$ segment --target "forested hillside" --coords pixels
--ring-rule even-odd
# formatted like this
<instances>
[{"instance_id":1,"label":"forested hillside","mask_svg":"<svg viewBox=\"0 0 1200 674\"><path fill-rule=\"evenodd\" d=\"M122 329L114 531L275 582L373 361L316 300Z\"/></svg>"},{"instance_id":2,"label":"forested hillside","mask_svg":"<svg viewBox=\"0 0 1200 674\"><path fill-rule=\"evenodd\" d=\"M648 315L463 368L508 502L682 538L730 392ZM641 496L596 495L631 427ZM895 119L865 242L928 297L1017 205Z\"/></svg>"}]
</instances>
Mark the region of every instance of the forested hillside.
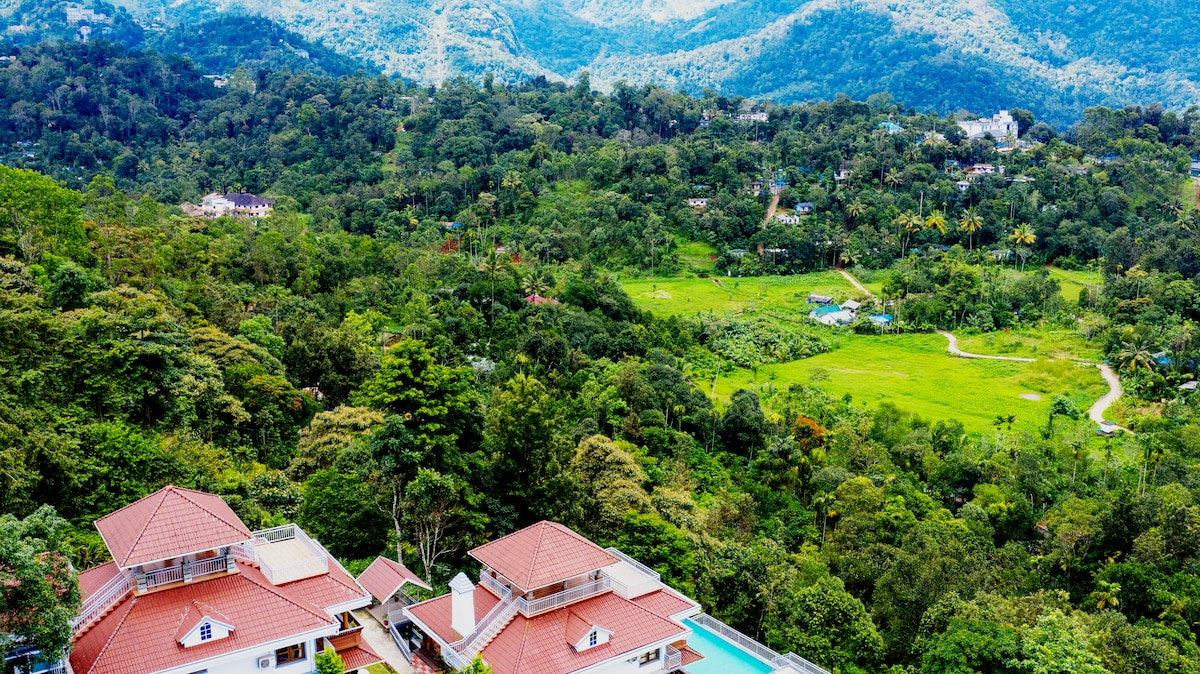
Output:
<instances>
[{"instance_id":1,"label":"forested hillside","mask_svg":"<svg viewBox=\"0 0 1200 674\"><path fill-rule=\"evenodd\" d=\"M1200 111L1170 112L1157 105L1089 109L1074 125L1055 128L1016 108L1025 144L998 149L997 139L965 140L954 118L918 112L884 95L766 108L769 122L737 123L744 99L620 85L610 94L538 78L516 85L455 80L435 89L362 73L338 77L263 67L237 69L219 90L191 60L97 42L27 45L0 70L0 498L5 542L48 531L46 503L66 520L64 548L78 570L106 560L93 520L168 483L220 493L251 528L297 521L356 572L378 553L398 556L440 588L459 570L476 571L464 550L541 519L555 519L645 562L715 615L767 644L840 672L1173 672L1200 670L1200 444L1200 398L1179 393L1200 358L1200 217L1190 159L1200 153ZM771 363L796 362L841 348L849 337L883 340L948 328L983 340L1026 326L1065 332L1119 370L1129 401L1121 436L1099 439L1070 396L1054 395L1037 419L1000 418L985 430L829 392L828 376L770 380L717 395L717 384ZM689 277L705 284L791 277L841 265L877 289L866 302L897 317L889 337L863 320L841 333L783 315L784 305L757 312L661 314L640 310L621 284ZM261 220L187 217L178 206L218 189L274 197L274 212ZM1056 272L1090 270L1096 281L1066 298ZM0 554L32 566L56 558L5 545ZM1068 358L1032 375L1077 369ZM4 583L6 607L24 600Z\"/></svg>"},{"instance_id":2,"label":"forested hillside","mask_svg":"<svg viewBox=\"0 0 1200 674\"><path fill-rule=\"evenodd\" d=\"M1089 106L1160 103L1179 110L1200 100L1200 72L1193 56L1200 39L1200 8L1186 0L1122 3L1016 0L923 0L899 3L882 0L782 0L766 3L743 0L715 0L693 3L552 0L541 3L524 0L392 0L349 4L331 0L243 0L233 3L124 0L119 3L141 18L186 23L226 13L268 16L313 40L320 40L395 75L433 85L462 74L479 81L487 72L509 83L533 76L573 80L585 69L604 91L621 80L639 87L648 83L697 94L705 89L787 103L829 99L841 92L859 99L884 90L920 110L944 114L963 109L979 112L995 107L1025 107L1052 121L1069 124Z\"/></svg>"}]
</instances>

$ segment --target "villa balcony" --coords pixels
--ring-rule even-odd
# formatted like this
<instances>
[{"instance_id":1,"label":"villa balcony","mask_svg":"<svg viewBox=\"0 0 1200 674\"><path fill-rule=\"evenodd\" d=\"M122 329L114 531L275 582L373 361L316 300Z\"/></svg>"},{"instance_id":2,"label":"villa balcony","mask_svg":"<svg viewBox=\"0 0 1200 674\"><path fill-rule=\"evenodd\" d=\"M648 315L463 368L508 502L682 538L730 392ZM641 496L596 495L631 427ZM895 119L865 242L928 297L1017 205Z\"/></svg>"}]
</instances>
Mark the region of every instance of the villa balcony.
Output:
<instances>
[{"instance_id":1,"label":"villa balcony","mask_svg":"<svg viewBox=\"0 0 1200 674\"><path fill-rule=\"evenodd\" d=\"M152 591L161 587L178 583L190 583L203 577L215 574L226 574L236 569L233 557L223 555L216 557L194 561L187 561L160 569L133 574L136 582L137 592L140 594Z\"/></svg>"},{"instance_id":2,"label":"villa balcony","mask_svg":"<svg viewBox=\"0 0 1200 674\"><path fill-rule=\"evenodd\" d=\"M236 546L231 553L234 557L258 565L271 584L278 585L328 573L329 565L329 555L320 544L313 540L299 527L294 524L289 524L254 532L254 542Z\"/></svg>"}]
</instances>

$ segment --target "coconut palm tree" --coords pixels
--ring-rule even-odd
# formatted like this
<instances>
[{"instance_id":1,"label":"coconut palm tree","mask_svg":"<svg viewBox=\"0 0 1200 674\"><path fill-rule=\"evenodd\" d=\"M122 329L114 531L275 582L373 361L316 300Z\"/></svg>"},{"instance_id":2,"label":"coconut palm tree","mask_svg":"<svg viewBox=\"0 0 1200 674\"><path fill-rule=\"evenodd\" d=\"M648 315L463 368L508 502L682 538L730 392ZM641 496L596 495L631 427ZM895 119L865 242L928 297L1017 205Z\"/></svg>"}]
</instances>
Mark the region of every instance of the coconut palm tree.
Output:
<instances>
[{"instance_id":1,"label":"coconut palm tree","mask_svg":"<svg viewBox=\"0 0 1200 674\"><path fill-rule=\"evenodd\" d=\"M1114 357L1119 369L1130 371L1135 374L1141 370L1152 371L1155 363L1153 341L1148 335L1134 334L1128 339L1123 339L1120 343L1120 347Z\"/></svg>"},{"instance_id":2,"label":"coconut palm tree","mask_svg":"<svg viewBox=\"0 0 1200 674\"><path fill-rule=\"evenodd\" d=\"M884 179L884 182L891 187L895 188L903 184L904 180L903 174L897 169L894 168L888 171Z\"/></svg>"},{"instance_id":3,"label":"coconut palm tree","mask_svg":"<svg viewBox=\"0 0 1200 674\"><path fill-rule=\"evenodd\" d=\"M867 210L867 205L858 200L856 200L846 206L846 213L854 220L856 220L864 214Z\"/></svg>"},{"instance_id":4,"label":"coconut palm tree","mask_svg":"<svg viewBox=\"0 0 1200 674\"><path fill-rule=\"evenodd\" d=\"M937 229L940 233L944 235L946 231L946 219L944 215L941 211L935 209L925 218L924 225L927 228L932 228Z\"/></svg>"},{"instance_id":5,"label":"coconut palm tree","mask_svg":"<svg viewBox=\"0 0 1200 674\"><path fill-rule=\"evenodd\" d=\"M1030 225L1023 223L1016 228L1009 238L1019 246L1031 246L1035 241L1037 237ZM1027 256L1022 256L1022 272L1024 266L1025 260Z\"/></svg>"},{"instance_id":6,"label":"coconut palm tree","mask_svg":"<svg viewBox=\"0 0 1200 674\"><path fill-rule=\"evenodd\" d=\"M970 250L973 250L973 241L975 233L983 227L983 218L972 208L965 211L959 222L959 228L968 233Z\"/></svg>"},{"instance_id":7,"label":"coconut palm tree","mask_svg":"<svg viewBox=\"0 0 1200 674\"><path fill-rule=\"evenodd\" d=\"M923 224L922 218L911 211L906 211L897 218L896 224L906 232L902 253L908 249L908 243L911 235L919 232Z\"/></svg>"}]
</instances>

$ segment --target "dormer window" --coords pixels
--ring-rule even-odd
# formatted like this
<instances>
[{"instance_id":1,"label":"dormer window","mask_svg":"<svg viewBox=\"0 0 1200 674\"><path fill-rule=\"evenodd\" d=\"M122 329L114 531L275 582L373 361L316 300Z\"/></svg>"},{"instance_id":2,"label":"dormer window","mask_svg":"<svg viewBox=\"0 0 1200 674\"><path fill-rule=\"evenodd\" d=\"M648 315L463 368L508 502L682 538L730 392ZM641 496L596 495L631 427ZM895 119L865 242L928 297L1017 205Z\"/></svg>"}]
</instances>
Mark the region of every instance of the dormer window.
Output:
<instances>
[{"instance_id":1,"label":"dormer window","mask_svg":"<svg viewBox=\"0 0 1200 674\"><path fill-rule=\"evenodd\" d=\"M222 612L210 606L194 600L191 605L186 608L176 632L176 640L181 646L188 648L228 637L234 630L232 620Z\"/></svg>"},{"instance_id":2,"label":"dormer window","mask_svg":"<svg viewBox=\"0 0 1200 674\"><path fill-rule=\"evenodd\" d=\"M572 611L568 615L565 627L567 641L578 653L608 643L610 639L612 632L577 614Z\"/></svg>"}]
</instances>

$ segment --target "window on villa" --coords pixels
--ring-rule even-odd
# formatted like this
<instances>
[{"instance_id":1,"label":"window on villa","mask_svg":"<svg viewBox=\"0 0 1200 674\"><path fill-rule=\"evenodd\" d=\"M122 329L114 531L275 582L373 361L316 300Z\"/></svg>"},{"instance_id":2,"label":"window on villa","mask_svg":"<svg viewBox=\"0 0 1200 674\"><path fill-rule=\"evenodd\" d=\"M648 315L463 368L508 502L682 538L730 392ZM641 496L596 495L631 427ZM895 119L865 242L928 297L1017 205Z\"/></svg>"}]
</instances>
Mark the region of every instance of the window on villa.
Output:
<instances>
[{"instance_id":1,"label":"window on villa","mask_svg":"<svg viewBox=\"0 0 1200 674\"><path fill-rule=\"evenodd\" d=\"M212 625L209 623L205 623L200 626L199 635L200 641L206 641L211 640L213 636L212 631Z\"/></svg>"},{"instance_id":2,"label":"window on villa","mask_svg":"<svg viewBox=\"0 0 1200 674\"><path fill-rule=\"evenodd\" d=\"M644 665L658 661L660 657L660 649L655 649L655 650L645 653L639 658L639 666Z\"/></svg>"},{"instance_id":3,"label":"window on villa","mask_svg":"<svg viewBox=\"0 0 1200 674\"><path fill-rule=\"evenodd\" d=\"M590 646L596 646L598 642L598 632L594 630L589 633L588 644Z\"/></svg>"},{"instance_id":4,"label":"window on villa","mask_svg":"<svg viewBox=\"0 0 1200 674\"><path fill-rule=\"evenodd\" d=\"M298 644L278 649L275 656L276 666L280 666L296 662L305 660L306 656L305 643Z\"/></svg>"}]
</instances>

